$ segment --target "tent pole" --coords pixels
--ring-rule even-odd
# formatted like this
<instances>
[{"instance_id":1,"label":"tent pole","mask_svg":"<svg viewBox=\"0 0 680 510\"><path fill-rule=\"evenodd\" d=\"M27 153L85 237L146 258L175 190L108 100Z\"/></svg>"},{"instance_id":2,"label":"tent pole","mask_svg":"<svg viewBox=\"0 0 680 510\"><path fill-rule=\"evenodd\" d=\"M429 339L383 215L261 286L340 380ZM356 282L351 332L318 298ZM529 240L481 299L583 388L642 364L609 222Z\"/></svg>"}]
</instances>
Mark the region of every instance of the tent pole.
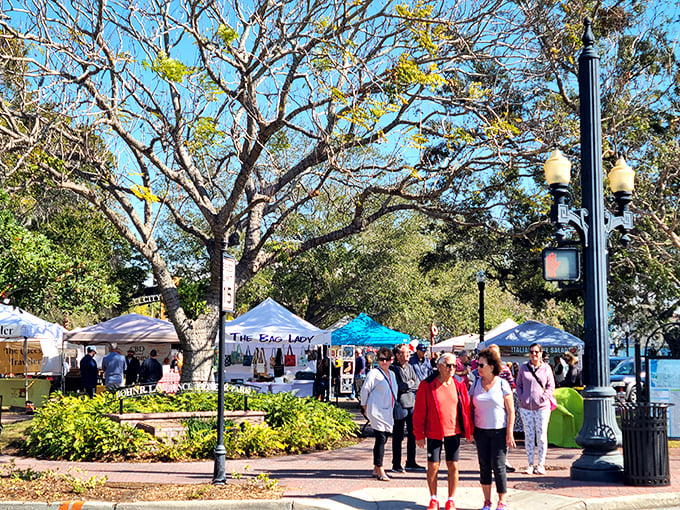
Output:
<instances>
[{"instance_id":1,"label":"tent pole","mask_svg":"<svg viewBox=\"0 0 680 510\"><path fill-rule=\"evenodd\" d=\"M24 336L24 341L23 356L24 364L25 386L25 408L28 401L28 368L27 363L28 359L27 352L27 347L28 337Z\"/></svg>"}]
</instances>

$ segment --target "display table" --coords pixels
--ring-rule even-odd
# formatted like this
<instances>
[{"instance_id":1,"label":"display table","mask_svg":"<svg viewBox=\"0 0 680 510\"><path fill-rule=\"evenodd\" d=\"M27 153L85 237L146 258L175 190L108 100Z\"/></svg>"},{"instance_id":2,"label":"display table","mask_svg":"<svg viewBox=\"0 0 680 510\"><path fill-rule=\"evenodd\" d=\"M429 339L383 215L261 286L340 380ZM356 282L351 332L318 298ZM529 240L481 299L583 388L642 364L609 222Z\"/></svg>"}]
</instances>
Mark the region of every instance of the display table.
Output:
<instances>
[{"instance_id":1,"label":"display table","mask_svg":"<svg viewBox=\"0 0 680 510\"><path fill-rule=\"evenodd\" d=\"M313 381L303 380L296 380L291 383L261 382L245 382L247 386L255 387L258 393L272 393L291 392L300 397L309 397L313 395Z\"/></svg>"}]
</instances>

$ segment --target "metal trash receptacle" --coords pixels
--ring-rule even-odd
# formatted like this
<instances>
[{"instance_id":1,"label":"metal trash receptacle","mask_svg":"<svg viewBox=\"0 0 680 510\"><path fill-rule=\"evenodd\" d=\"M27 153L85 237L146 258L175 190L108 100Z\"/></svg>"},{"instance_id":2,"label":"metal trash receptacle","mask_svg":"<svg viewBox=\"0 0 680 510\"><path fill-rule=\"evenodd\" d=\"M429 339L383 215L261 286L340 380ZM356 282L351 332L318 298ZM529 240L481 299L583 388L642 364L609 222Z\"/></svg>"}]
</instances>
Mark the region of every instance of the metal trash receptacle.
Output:
<instances>
[{"instance_id":1,"label":"metal trash receptacle","mask_svg":"<svg viewBox=\"0 0 680 510\"><path fill-rule=\"evenodd\" d=\"M621 411L621 424L623 444L624 471L625 483L629 485L642 486L662 486L670 484L667 409L671 404L638 402L639 403L622 403L618 405Z\"/></svg>"}]
</instances>

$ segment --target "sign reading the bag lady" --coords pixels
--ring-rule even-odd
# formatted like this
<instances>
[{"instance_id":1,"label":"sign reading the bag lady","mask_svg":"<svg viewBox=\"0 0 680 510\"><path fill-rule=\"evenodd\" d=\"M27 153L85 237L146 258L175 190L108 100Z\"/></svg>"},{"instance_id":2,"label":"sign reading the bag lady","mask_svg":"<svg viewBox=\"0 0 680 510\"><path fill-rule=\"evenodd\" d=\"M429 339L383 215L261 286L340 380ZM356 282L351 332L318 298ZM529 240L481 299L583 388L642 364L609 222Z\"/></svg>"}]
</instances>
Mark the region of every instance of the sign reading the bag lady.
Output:
<instances>
[{"instance_id":1,"label":"sign reading the bag lady","mask_svg":"<svg viewBox=\"0 0 680 510\"><path fill-rule=\"evenodd\" d=\"M234 342L251 343L249 342L276 344L311 344L313 336L308 336L294 335L290 334L285 336L273 335L262 333L258 335L249 335L237 333L231 333L229 340Z\"/></svg>"}]
</instances>

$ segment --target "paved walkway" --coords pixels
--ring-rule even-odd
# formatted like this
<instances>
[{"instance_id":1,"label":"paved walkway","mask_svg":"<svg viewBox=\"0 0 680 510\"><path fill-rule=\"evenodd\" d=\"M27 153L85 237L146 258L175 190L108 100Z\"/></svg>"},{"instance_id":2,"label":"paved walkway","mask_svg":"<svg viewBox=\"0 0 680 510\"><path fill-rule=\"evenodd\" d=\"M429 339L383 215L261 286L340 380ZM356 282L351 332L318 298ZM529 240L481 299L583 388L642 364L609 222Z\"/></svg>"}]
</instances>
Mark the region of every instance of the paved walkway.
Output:
<instances>
[{"instance_id":1,"label":"paved walkway","mask_svg":"<svg viewBox=\"0 0 680 510\"><path fill-rule=\"evenodd\" d=\"M391 482L379 482L371 477L373 438L366 438L356 445L345 449L300 455L226 461L226 475L241 475L242 479L265 473L286 488L284 498L331 499L336 502L348 504L350 508L423 508L427 502L424 473L393 474ZM519 440L518 448L511 451L508 457L518 472L508 474L509 498L515 510L522 501L521 508L596 508L593 504L594 497L603 503L612 501L600 508L667 508L673 505L680 505L680 449L670 449L671 485L662 487L635 487L618 484L574 481L569 478L569 467L582 450L549 447L545 475L526 475L520 471L527 466L522 444ZM82 477L105 476L112 482L203 483L212 481L214 461L170 463L106 463L49 461L24 458L14 458L17 467L38 470L50 469L64 471L72 467L82 469ZM481 506L481 491L479 487L476 452L473 444L463 442L461 453L459 493L469 507L458 504L460 510L472 509ZM446 485L446 468L443 462L439 485L440 498L445 501ZM390 466L391 446L388 441L385 458L386 466ZM418 463L425 464L424 450L418 450ZM11 461L8 456L0 455L0 465ZM381 500L396 506L376 506L376 502ZM590 505L572 506L582 501L590 501ZM619 501L623 505L615 506L613 501ZM363 507L361 501L372 503Z\"/></svg>"}]
</instances>

